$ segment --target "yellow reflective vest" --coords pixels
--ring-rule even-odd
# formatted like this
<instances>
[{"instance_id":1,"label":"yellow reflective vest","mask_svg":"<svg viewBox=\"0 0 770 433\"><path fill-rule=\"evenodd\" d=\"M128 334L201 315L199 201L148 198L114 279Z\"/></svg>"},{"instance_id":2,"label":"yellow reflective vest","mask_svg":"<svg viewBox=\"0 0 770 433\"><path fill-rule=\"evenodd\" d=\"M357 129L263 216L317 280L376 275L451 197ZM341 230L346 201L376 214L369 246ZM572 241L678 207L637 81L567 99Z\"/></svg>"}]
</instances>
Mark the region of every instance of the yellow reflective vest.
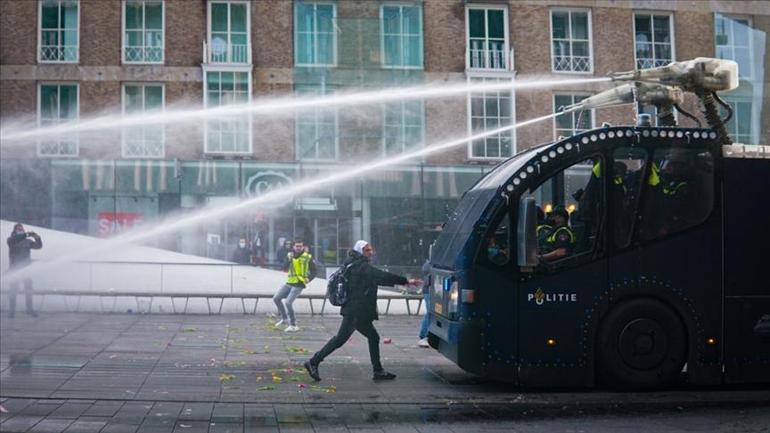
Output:
<instances>
[{"instance_id":1,"label":"yellow reflective vest","mask_svg":"<svg viewBox=\"0 0 770 433\"><path fill-rule=\"evenodd\" d=\"M289 262L288 277L287 283L291 285L304 285L308 282L310 266L310 263L312 259L312 255L306 252L304 252L295 258L291 251L288 255Z\"/></svg>"}]
</instances>

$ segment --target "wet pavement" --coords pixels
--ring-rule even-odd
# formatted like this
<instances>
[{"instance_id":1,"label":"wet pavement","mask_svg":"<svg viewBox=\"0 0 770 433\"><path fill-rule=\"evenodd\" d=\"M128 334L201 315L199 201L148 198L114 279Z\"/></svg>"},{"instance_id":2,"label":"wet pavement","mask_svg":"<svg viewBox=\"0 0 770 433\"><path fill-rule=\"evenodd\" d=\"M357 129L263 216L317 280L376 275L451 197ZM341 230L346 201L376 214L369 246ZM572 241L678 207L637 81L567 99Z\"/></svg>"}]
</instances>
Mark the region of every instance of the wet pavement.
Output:
<instances>
[{"instance_id":1,"label":"wet pavement","mask_svg":"<svg viewBox=\"0 0 770 433\"><path fill-rule=\"evenodd\" d=\"M763 387L706 389L682 387L669 391L638 393L574 390L554 392L524 392L511 386L484 380L464 372L433 350L416 347L417 317L389 316L376 323L383 341L381 348L384 366L399 376L394 382L372 382L366 339L357 334L321 365L322 382L314 383L302 369L302 363L337 330L339 316L299 316L301 332L289 334L272 328L272 318L248 316L77 314L43 314L36 319L20 315L11 320L0 314L0 403L9 413L0 413L0 432L77 432L408 431L479 431L487 428L505 431L574 431L589 427L588 431L711 431L770 431L770 389Z\"/></svg>"}]
</instances>

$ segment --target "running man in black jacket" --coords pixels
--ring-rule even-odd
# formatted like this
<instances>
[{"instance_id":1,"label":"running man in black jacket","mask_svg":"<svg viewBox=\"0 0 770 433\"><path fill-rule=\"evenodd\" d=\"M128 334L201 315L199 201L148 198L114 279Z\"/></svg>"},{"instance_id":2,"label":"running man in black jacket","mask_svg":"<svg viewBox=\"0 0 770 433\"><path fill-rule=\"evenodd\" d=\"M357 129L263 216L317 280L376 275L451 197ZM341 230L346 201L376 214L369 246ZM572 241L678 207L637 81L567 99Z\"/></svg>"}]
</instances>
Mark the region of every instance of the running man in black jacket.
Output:
<instances>
[{"instance_id":1,"label":"running man in black jacket","mask_svg":"<svg viewBox=\"0 0 770 433\"><path fill-rule=\"evenodd\" d=\"M26 232L22 224L17 223L7 241L9 249L9 271L13 271L18 270L29 265L31 261L30 254L31 249L42 249L42 241L39 235L33 232ZM25 290L26 306L27 314L34 317L38 315L33 311L32 288L32 281L29 277L23 279ZM16 280L11 283L9 293L9 302L10 318L15 316L16 299L20 282Z\"/></svg>"},{"instance_id":2,"label":"running man in black jacket","mask_svg":"<svg viewBox=\"0 0 770 433\"><path fill-rule=\"evenodd\" d=\"M351 265L348 272L349 301L340 308L343 319L337 334L329 340L321 350L317 352L304 365L311 377L317 381L321 380L318 370L318 366L326 357L345 343L356 330L367 338L373 371L373 380L393 380L397 375L385 371L380 363L379 342L380 338L372 322L378 319L376 300L378 286L392 286L398 284L418 284L419 280L408 280L404 277L380 270L370 264L370 258L375 253L373 248L367 241L359 240L348 254L343 266Z\"/></svg>"}]
</instances>

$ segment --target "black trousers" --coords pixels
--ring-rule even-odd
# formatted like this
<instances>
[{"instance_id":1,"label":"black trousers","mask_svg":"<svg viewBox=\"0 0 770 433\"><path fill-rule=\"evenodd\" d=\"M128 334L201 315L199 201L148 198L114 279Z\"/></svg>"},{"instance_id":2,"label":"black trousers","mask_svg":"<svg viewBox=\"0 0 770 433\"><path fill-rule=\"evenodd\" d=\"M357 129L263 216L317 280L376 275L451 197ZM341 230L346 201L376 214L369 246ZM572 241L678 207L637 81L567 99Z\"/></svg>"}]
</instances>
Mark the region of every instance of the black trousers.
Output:
<instances>
[{"instance_id":1,"label":"black trousers","mask_svg":"<svg viewBox=\"0 0 770 433\"><path fill-rule=\"evenodd\" d=\"M384 370L380 361L379 342L380 336L373 325L372 320L361 320L355 317L355 315L351 314L344 316L337 334L326 343L323 348L314 354L310 362L316 365L323 361L326 357L345 343L356 330L367 338L371 363L374 371L376 372Z\"/></svg>"}]
</instances>

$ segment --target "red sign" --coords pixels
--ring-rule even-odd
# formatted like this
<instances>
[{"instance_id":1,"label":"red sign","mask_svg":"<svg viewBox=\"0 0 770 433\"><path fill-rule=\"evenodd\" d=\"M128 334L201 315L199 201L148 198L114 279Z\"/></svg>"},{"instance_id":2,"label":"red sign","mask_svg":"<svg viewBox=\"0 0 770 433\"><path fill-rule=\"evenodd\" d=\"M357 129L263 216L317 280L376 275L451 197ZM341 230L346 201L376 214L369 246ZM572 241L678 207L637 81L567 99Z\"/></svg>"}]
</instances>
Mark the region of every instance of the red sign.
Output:
<instances>
[{"instance_id":1,"label":"red sign","mask_svg":"<svg viewBox=\"0 0 770 433\"><path fill-rule=\"evenodd\" d=\"M107 237L131 229L136 226L141 225L144 221L144 216L142 213L124 212L113 213L111 212L101 212L97 214L98 228L98 235L101 237Z\"/></svg>"}]
</instances>

